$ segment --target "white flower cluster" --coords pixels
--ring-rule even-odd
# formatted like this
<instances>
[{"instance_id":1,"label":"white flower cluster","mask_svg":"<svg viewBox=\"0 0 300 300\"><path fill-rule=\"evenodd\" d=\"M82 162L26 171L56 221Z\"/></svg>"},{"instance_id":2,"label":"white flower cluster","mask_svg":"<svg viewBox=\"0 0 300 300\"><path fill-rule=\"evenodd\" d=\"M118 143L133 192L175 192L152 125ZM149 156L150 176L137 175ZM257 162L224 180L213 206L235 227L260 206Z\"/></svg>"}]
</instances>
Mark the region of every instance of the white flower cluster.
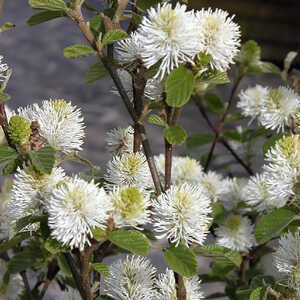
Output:
<instances>
[{"instance_id":1,"label":"white flower cluster","mask_svg":"<svg viewBox=\"0 0 300 300\"><path fill-rule=\"evenodd\" d=\"M147 11L147 15L143 17L142 21L136 32L132 33L130 37L118 43L117 50L117 57L121 63L128 66L139 60L147 69L159 63L159 67L155 77L161 80L175 68L184 63L194 63L194 59L202 54L210 56L210 64L211 68L221 71L226 71L238 52L240 44L240 33L239 26L232 21L233 17L229 17L228 13L222 10L202 9L200 12L188 11L186 5L177 4L174 9L170 3L164 3L151 8Z\"/></svg>"},{"instance_id":2,"label":"white flower cluster","mask_svg":"<svg viewBox=\"0 0 300 300\"><path fill-rule=\"evenodd\" d=\"M5 81L7 78L7 74L8 68L9 68L7 64L2 64L3 55L2 57L0 54L0 82L3 81Z\"/></svg>"},{"instance_id":3,"label":"white flower cluster","mask_svg":"<svg viewBox=\"0 0 300 300\"><path fill-rule=\"evenodd\" d=\"M257 119L261 125L268 129L283 131L287 127L292 127L293 121L298 120L300 107L300 96L293 91L292 89L282 86L276 89L256 85L241 92L239 96L240 99L237 105L242 111L243 115L251 118L251 120Z\"/></svg>"}]
</instances>

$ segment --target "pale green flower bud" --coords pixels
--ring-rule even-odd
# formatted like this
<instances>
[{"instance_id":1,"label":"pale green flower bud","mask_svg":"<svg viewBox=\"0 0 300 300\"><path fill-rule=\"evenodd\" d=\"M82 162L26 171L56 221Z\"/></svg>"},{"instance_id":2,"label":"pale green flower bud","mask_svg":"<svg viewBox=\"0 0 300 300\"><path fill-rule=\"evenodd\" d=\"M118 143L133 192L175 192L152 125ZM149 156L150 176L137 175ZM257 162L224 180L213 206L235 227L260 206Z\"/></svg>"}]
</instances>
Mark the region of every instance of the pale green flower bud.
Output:
<instances>
[{"instance_id":1,"label":"pale green flower bud","mask_svg":"<svg viewBox=\"0 0 300 300\"><path fill-rule=\"evenodd\" d=\"M12 116L9 122L8 126L8 130L9 136L12 141L14 144L23 146L29 143L29 139L32 132L30 125L31 125L30 121L29 121L24 118L20 116Z\"/></svg>"}]
</instances>

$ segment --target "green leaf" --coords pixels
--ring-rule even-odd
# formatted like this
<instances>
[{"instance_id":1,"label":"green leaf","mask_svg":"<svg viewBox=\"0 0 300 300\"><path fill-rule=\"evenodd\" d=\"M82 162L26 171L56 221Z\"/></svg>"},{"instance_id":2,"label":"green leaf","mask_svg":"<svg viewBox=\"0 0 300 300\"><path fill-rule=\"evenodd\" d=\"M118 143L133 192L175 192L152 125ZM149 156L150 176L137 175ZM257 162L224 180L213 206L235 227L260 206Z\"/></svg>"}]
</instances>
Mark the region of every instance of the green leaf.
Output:
<instances>
[{"instance_id":1,"label":"green leaf","mask_svg":"<svg viewBox=\"0 0 300 300\"><path fill-rule=\"evenodd\" d=\"M268 284L269 285L274 285L275 283L275 281L274 277L266 275L260 275L262 274L258 275L253 278L252 278L250 287L252 288L250 289L255 289L259 287L264 286Z\"/></svg>"},{"instance_id":2,"label":"green leaf","mask_svg":"<svg viewBox=\"0 0 300 300\"><path fill-rule=\"evenodd\" d=\"M159 2L160 4L161 0L137 0L136 4L137 8L144 12L150 8L156 6Z\"/></svg>"},{"instance_id":3,"label":"green leaf","mask_svg":"<svg viewBox=\"0 0 300 300\"><path fill-rule=\"evenodd\" d=\"M159 116L154 114L150 114L152 115L149 115L148 120L148 122L159 126L165 126L166 124L164 120Z\"/></svg>"},{"instance_id":4,"label":"green leaf","mask_svg":"<svg viewBox=\"0 0 300 300\"><path fill-rule=\"evenodd\" d=\"M234 121L245 120L243 119L247 118L240 113L231 113L233 114L228 114L225 119L225 123L226 123Z\"/></svg>"},{"instance_id":5,"label":"green leaf","mask_svg":"<svg viewBox=\"0 0 300 300\"><path fill-rule=\"evenodd\" d=\"M107 32L104 36L102 40L102 43L103 47L108 46L106 45L111 44L115 42L123 39L128 37L128 34L124 31L120 29L115 29L117 30L114 30Z\"/></svg>"},{"instance_id":6,"label":"green leaf","mask_svg":"<svg viewBox=\"0 0 300 300\"><path fill-rule=\"evenodd\" d=\"M277 134L266 140L263 145L263 151L264 155L273 147L275 146L276 142L285 136L285 134L284 133L281 133Z\"/></svg>"},{"instance_id":7,"label":"green leaf","mask_svg":"<svg viewBox=\"0 0 300 300\"><path fill-rule=\"evenodd\" d=\"M105 32L105 28L104 23L102 19L99 15L95 16L89 21L89 26L94 35L94 36L97 40L99 38L99 34L102 33L104 36Z\"/></svg>"},{"instance_id":8,"label":"green leaf","mask_svg":"<svg viewBox=\"0 0 300 300\"><path fill-rule=\"evenodd\" d=\"M19 273L27 269L32 267L41 262L41 261L43 257L41 252L39 248L31 248L23 251L17 254L10 258L10 260L8 264L8 271L10 274L14 274Z\"/></svg>"},{"instance_id":9,"label":"green leaf","mask_svg":"<svg viewBox=\"0 0 300 300\"><path fill-rule=\"evenodd\" d=\"M278 67L274 64L269 62L257 61L250 64L249 65L247 69L247 74L267 73L275 73L279 74L281 71L279 67Z\"/></svg>"},{"instance_id":10,"label":"green leaf","mask_svg":"<svg viewBox=\"0 0 300 300\"><path fill-rule=\"evenodd\" d=\"M16 27L16 25L10 22L7 22L3 24L1 28L1 30L2 32L10 30Z\"/></svg>"},{"instance_id":11,"label":"green leaf","mask_svg":"<svg viewBox=\"0 0 300 300\"><path fill-rule=\"evenodd\" d=\"M25 240L31 236L30 232L24 232L17 235L11 239L6 241L3 241L0 245L0 253L2 253L14 247L24 240Z\"/></svg>"},{"instance_id":12,"label":"green leaf","mask_svg":"<svg viewBox=\"0 0 300 300\"><path fill-rule=\"evenodd\" d=\"M2 92L0 92L0 103L6 102L7 101L11 98L9 94Z\"/></svg>"},{"instance_id":13,"label":"green leaf","mask_svg":"<svg viewBox=\"0 0 300 300\"><path fill-rule=\"evenodd\" d=\"M46 240L44 247L45 245L45 249L52 254L54 254L54 255L61 252L65 252L69 249L67 247L62 245L61 243L54 239L50 237Z\"/></svg>"},{"instance_id":14,"label":"green leaf","mask_svg":"<svg viewBox=\"0 0 300 300\"><path fill-rule=\"evenodd\" d=\"M107 235L106 231L98 227L94 227L96 228L91 228L92 234L93 234L93 238L99 242L103 240L106 236Z\"/></svg>"},{"instance_id":15,"label":"green leaf","mask_svg":"<svg viewBox=\"0 0 300 300\"><path fill-rule=\"evenodd\" d=\"M230 83L227 72L222 72L215 70L214 71L206 72L205 72L201 78L201 82L204 82L211 85L217 85Z\"/></svg>"},{"instance_id":16,"label":"green leaf","mask_svg":"<svg viewBox=\"0 0 300 300\"><path fill-rule=\"evenodd\" d=\"M23 161L22 157L19 155L18 157L12 160L2 168L1 173L2 176L15 173L18 167L22 167Z\"/></svg>"},{"instance_id":17,"label":"green leaf","mask_svg":"<svg viewBox=\"0 0 300 300\"><path fill-rule=\"evenodd\" d=\"M40 172L50 174L54 166L56 158L55 154L56 154L55 150L52 147L48 146L44 147L37 151L30 151L29 154L31 161L35 168Z\"/></svg>"},{"instance_id":18,"label":"green leaf","mask_svg":"<svg viewBox=\"0 0 300 300\"><path fill-rule=\"evenodd\" d=\"M113 243L119 247L127 250L131 252L136 254L145 256L148 255L149 247L150 249L150 244L147 238L141 233L135 230L118 230L116 231L112 231L108 233L108 239Z\"/></svg>"},{"instance_id":19,"label":"green leaf","mask_svg":"<svg viewBox=\"0 0 300 300\"><path fill-rule=\"evenodd\" d=\"M60 269L60 270L64 275L68 277L72 277L73 276L67 261L63 253L58 253L56 256L58 265Z\"/></svg>"},{"instance_id":20,"label":"green leaf","mask_svg":"<svg viewBox=\"0 0 300 300\"><path fill-rule=\"evenodd\" d=\"M68 8L65 2L61 0L29 0L29 2L30 6L34 9L38 9L48 11L64 11L66 12Z\"/></svg>"},{"instance_id":21,"label":"green leaf","mask_svg":"<svg viewBox=\"0 0 300 300\"><path fill-rule=\"evenodd\" d=\"M226 131L223 135L226 139L232 140L234 141L243 142L243 138L242 134L235 130L230 130Z\"/></svg>"},{"instance_id":22,"label":"green leaf","mask_svg":"<svg viewBox=\"0 0 300 300\"><path fill-rule=\"evenodd\" d=\"M275 210L261 218L257 225L255 234L257 243L262 244L279 235L280 235L281 231L286 227L293 221L297 214L296 212L290 209L286 208L280 208L276 210Z\"/></svg>"},{"instance_id":23,"label":"green leaf","mask_svg":"<svg viewBox=\"0 0 300 300\"><path fill-rule=\"evenodd\" d=\"M186 143L188 148L193 148L202 146L212 142L214 139L215 135L210 133L201 133L199 134L195 134L188 136Z\"/></svg>"},{"instance_id":24,"label":"green leaf","mask_svg":"<svg viewBox=\"0 0 300 300\"><path fill-rule=\"evenodd\" d=\"M224 111L225 107L223 102L219 96L215 94L206 94L204 98L205 102L207 106L207 110L210 112L214 113L218 115L222 114Z\"/></svg>"},{"instance_id":25,"label":"green leaf","mask_svg":"<svg viewBox=\"0 0 300 300\"><path fill-rule=\"evenodd\" d=\"M96 52L86 45L75 45L67 47L64 50L64 56L69 59L72 59L81 57L85 57L93 55L96 55Z\"/></svg>"},{"instance_id":26,"label":"green leaf","mask_svg":"<svg viewBox=\"0 0 300 300\"><path fill-rule=\"evenodd\" d=\"M55 18L64 17L66 16L66 13L63 11L43 11L43 12L36 14L32 16L27 20L27 24L30 26L38 25L39 24L55 19Z\"/></svg>"},{"instance_id":27,"label":"green leaf","mask_svg":"<svg viewBox=\"0 0 300 300\"><path fill-rule=\"evenodd\" d=\"M297 57L298 53L294 51L290 51L292 52L289 52L286 56L284 60L284 69L282 73L282 77L285 82L288 78L288 73L293 61Z\"/></svg>"},{"instance_id":28,"label":"green leaf","mask_svg":"<svg viewBox=\"0 0 300 300\"><path fill-rule=\"evenodd\" d=\"M174 107L180 107L187 103L190 99L194 86L195 79L192 73L184 67L181 66L175 69L168 75L165 86L167 96L166 101L169 106Z\"/></svg>"},{"instance_id":29,"label":"green leaf","mask_svg":"<svg viewBox=\"0 0 300 300\"><path fill-rule=\"evenodd\" d=\"M259 287L257 288L252 292L250 296L250 300L263 300L265 299L266 289L265 287Z\"/></svg>"},{"instance_id":30,"label":"green leaf","mask_svg":"<svg viewBox=\"0 0 300 300\"><path fill-rule=\"evenodd\" d=\"M173 145L175 145L183 143L187 137L187 135L183 127L179 125L173 125L175 126L171 126L164 129L164 136L169 143Z\"/></svg>"},{"instance_id":31,"label":"green leaf","mask_svg":"<svg viewBox=\"0 0 300 300\"><path fill-rule=\"evenodd\" d=\"M107 277L111 274L110 273L109 267L102 263L94 263L93 265L92 263L92 268L96 271L100 273L102 275L106 277Z\"/></svg>"},{"instance_id":32,"label":"green leaf","mask_svg":"<svg viewBox=\"0 0 300 300\"><path fill-rule=\"evenodd\" d=\"M239 267L242 261L242 259L241 255L237 252L221 246L217 245L203 245L205 246L198 247L194 250L196 254L206 257L209 257L217 259L219 261L223 261L227 263L235 265L237 267Z\"/></svg>"},{"instance_id":33,"label":"green leaf","mask_svg":"<svg viewBox=\"0 0 300 300\"><path fill-rule=\"evenodd\" d=\"M105 67L102 63L103 62L97 62L97 63L90 67L90 68L86 74L85 81L86 79L86 83L92 83L108 75L108 73Z\"/></svg>"},{"instance_id":34,"label":"green leaf","mask_svg":"<svg viewBox=\"0 0 300 300\"><path fill-rule=\"evenodd\" d=\"M18 157L18 153L12 148L8 146L4 145L0 145L0 164L14 159Z\"/></svg>"},{"instance_id":35,"label":"green leaf","mask_svg":"<svg viewBox=\"0 0 300 300\"><path fill-rule=\"evenodd\" d=\"M177 273L185 277L191 277L197 274L198 266L197 260L195 255L191 249L182 244L177 245L179 246L172 245L168 248L164 250L163 256L167 263L170 268Z\"/></svg>"},{"instance_id":36,"label":"green leaf","mask_svg":"<svg viewBox=\"0 0 300 300\"><path fill-rule=\"evenodd\" d=\"M217 224L218 224L222 223L227 216L223 205L219 202L216 202L212 203L212 210L213 222Z\"/></svg>"},{"instance_id":37,"label":"green leaf","mask_svg":"<svg viewBox=\"0 0 300 300\"><path fill-rule=\"evenodd\" d=\"M247 66L255 61L259 61L261 58L261 50L258 44L253 40L249 40L242 46L239 54L238 59L240 63Z\"/></svg>"}]
</instances>

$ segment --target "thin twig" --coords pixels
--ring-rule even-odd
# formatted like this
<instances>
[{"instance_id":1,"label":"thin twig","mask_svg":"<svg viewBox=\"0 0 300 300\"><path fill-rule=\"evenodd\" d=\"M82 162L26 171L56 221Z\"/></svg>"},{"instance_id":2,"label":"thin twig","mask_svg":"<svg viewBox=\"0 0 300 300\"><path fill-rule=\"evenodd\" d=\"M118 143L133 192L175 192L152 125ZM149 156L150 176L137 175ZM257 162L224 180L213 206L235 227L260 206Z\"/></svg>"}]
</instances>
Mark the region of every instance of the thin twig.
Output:
<instances>
[{"instance_id":1,"label":"thin twig","mask_svg":"<svg viewBox=\"0 0 300 300\"><path fill-rule=\"evenodd\" d=\"M236 81L231 91L231 93L229 99L228 99L226 108L224 112L221 116L219 120L217 128L216 127L215 137L210 149L209 153L205 166L204 170L206 173L208 169L217 143L219 139L221 132L224 126L226 116L228 115L230 108L233 102L234 96L237 89L242 78L241 74Z\"/></svg>"}]
</instances>

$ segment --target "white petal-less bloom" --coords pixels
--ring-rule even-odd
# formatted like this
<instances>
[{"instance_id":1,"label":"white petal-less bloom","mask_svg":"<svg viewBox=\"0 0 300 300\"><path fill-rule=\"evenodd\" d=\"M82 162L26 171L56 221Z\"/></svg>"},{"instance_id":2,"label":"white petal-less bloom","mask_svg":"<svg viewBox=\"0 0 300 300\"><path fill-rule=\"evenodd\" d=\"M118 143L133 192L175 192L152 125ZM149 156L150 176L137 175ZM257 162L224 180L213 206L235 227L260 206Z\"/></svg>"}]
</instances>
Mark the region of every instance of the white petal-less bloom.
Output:
<instances>
[{"instance_id":1,"label":"white petal-less bloom","mask_svg":"<svg viewBox=\"0 0 300 300\"><path fill-rule=\"evenodd\" d=\"M115 128L106 133L106 149L111 153L120 155L124 153L132 153L133 151L134 137L134 130L132 126L130 126L126 128Z\"/></svg>"},{"instance_id":2,"label":"white petal-less bloom","mask_svg":"<svg viewBox=\"0 0 300 300\"><path fill-rule=\"evenodd\" d=\"M231 215L225 220L224 224L219 226L215 231L216 237L217 235L216 242L217 244L222 246L237 251L247 251L255 245L254 225L252 225L250 220L246 217L243 217L239 215Z\"/></svg>"},{"instance_id":3,"label":"white petal-less bloom","mask_svg":"<svg viewBox=\"0 0 300 300\"><path fill-rule=\"evenodd\" d=\"M187 246L192 243L203 244L204 241L207 235L211 219L209 215L211 212L211 202L205 190L201 185L195 186L187 184L184 184L180 186L173 186L164 193L159 196L153 203L153 224L159 238L165 237L177 245L181 242Z\"/></svg>"},{"instance_id":4,"label":"white petal-less bloom","mask_svg":"<svg viewBox=\"0 0 300 300\"><path fill-rule=\"evenodd\" d=\"M292 126L292 120L296 118L300 107L300 96L291 89L282 86L277 89L270 90L269 94L266 101L261 109L261 113L259 119L260 122L265 128L279 131L283 131L286 126Z\"/></svg>"},{"instance_id":5,"label":"white petal-less bloom","mask_svg":"<svg viewBox=\"0 0 300 300\"><path fill-rule=\"evenodd\" d=\"M234 63L234 58L239 51L240 41L240 29L238 25L232 21L235 15L229 16L228 12L218 9L214 11L211 8L207 9L203 9L197 12L196 13L197 31L200 45L204 47L203 51L212 57L210 63L211 67L220 71L226 71L229 67L230 64Z\"/></svg>"},{"instance_id":6,"label":"white petal-less bloom","mask_svg":"<svg viewBox=\"0 0 300 300\"><path fill-rule=\"evenodd\" d=\"M113 157L111 161L108 162L106 172L104 175L104 177L107 182L106 187L111 190L116 186L128 185L132 185L136 186L140 188L149 188L153 186L152 178L145 155L141 152L137 152L135 153L125 153L121 156L117 155Z\"/></svg>"},{"instance_id":7,"label":"white petal-less bloom","mask_svg":"<svg viewBox=\"0 0 300 300\"><path fill-rule=\"evenodd\" d=\"M167 269L165 274L159 274L157 281L156 279L156 284L158 292L157 300L172 300L177 299L177 294L174 273L172 270ZM204 299L204 296L201 290L201 286L200 285L201 281L199 280L198 276L194 276L190 278L183 277L184 284L186 291L186 300L197 300Z\"/></svg>"},{"instance_id":8,"label":"white petal-less bloom","mask_svg":"<svg viewBox=\"0 0 300 300\"><path fill-rule=\"evenodd\" d=\"M147 258L138 256L128 256L123 260L119 260L113 263L110 267L110 276L104 278L104 287L105 293L115 299L124 300L156 300L156 292L154 288L154 280L156 272L156 268L152 266L150 261Z\"/></svg>"},{"instance_id":9,"label":"white petal-less bloom","mask_svg":"<svg viewBox=\"0 0 300 300\"><path fill-rule=\"evenodd\" d=\"M288 278L288 283L289 287L296 290L298 297L300 294L300 233L296 232L294 236L290 231L284 235L280 237L279 246L276 251L273 255L274 261L275 266L279 272L287 276Z\"/></svg>"},{"instance_id":10,"label":"white petal-less bloom","mask_svg":"<svg viewBox=\"0 0 300 300\"><path fill-rule=\"evenodd\" d=\"M51 235L60 242L73 248L80 248L81 251L86 244L90 244L89 237L93 237L91 229L97 227L104 229L106 228L106 224L111 212L112 206L108 196L103 188L99 188L94 182L87 182L75 176L74 178L70 178L67 182L61 185L53 191L51 196L47 202L47 208L49 216L49 226L51 230Z\"/></svg>"},{"instance_id":11,"label":"white petal-less bloom","mask_svg":"<svg viewBox=\"0 0 300 300\"><path fill-rule=\"evenodd\" d=\"M149 193L140 188L133 186L123 186L119 187L116 187L109 195L113 208L112 213L112 217L117 227L131 226L136 227L148 223L150 220L150 212L149 208L151 204L150 197Z\"/></svg>"},{"instance_id":12,"label":"white petal-less bloom","mask_svg":"<svg viewBox=\"0 0 300 300\"><path fill-rule=\"evenodd\" d=\"M162 79L173 69L179 66L179 64L186 62L192 62L195 55L203 50L203 48L195 32L195 20L193 12L186 12L187 7L184 5L177 4L175 8L173 9L171 4L167 3L163 4L158 4L156 8L151 8L147 11L148 16L143 17L142 22L138 30L140 36L140 40L143 44L144 48L142 54L142 58L145 65L148 68L161 61L160 67L155 77Z\"/></svg>"},{"instance_id":13,"label":"white petal-less bloom","mask_svg":"<svg viewBox=\"0 0 300 300\"><path fill-rule=\"evenodd\" d=\"M0 82L3 81L5 81L7 78L7 73L6 73L8 69L8 65L6 64L2 64L3 55L2 57L0 54Z\"/></svg>"},{"instance_id":14,"label":"white petal-less bloom","mask_svg":"<svg viewBox=\"0 0 300 300\"><path fill-rule=\"evenodd\" d=\"M84 135L84 131L83 118L80 109L68 102L62 99L57 99L53 100L47 100L43 101L41 106L34 104L17 110L17 114L31 121L36 121L40 124L39 133L45 144L49 145L58 151L61 151L65 153L69 153L75 150L82 150L82 147Z\"/></svg>"},{"instance_id":15,"label":"white petal-less bloom","mask_svg":"<svg viewBox=\"0 0 300 300\"><path fill-rule=\"evenodd\" d=\"M251 121L260 116L261 112L262 112L262 108L268 97L269 91L269 89L260 85L256 85L255 87L251 87L246 89L246 90L241 91L239 95L239 100L237 104L237 107L241 109L243 115L251 118Z\"/></svg>"},{"instance_id":16,"label":"white petal-less bloom","mask_svg":"<svg viewBox=\"0 0 300 300\"><path fill-rule=\"evenodd\" d=\"M164 91L164 82L154 78L147 80L144 92L144 96L148 99L155 101L159 101L162 100L162 95Z\"/></svg>"},{"instance_id":17,"label":"white petal-less bloom","mask_svg":"<svg viewBox=\"0 0 300 300\"><path fill-rule=\"evenodd\" d=\"M44 209L44 204L45 198L48 198L54 188L59 184L65 180L65 174L63 169L59 167L57 168L53 168L51 174L39 174L35 172L32 168L28 167L25 169L18 169L15 175L10 198L5 208L7 216L11 222L16 221L21 218L31 214L41 214Z\"/></svg>"},{"instance_id":18,"label":"white petal-less bloom","mask_svg":"<svg viewBox=\"0 0 300 300\"><path fill-rule=\"evenodd\" d=\"M68 288L68 290L63 291L62 290L60 295L58 299L59 300L81 300L82 298L79 292L77 292L79 291L72 288Z\"/></svg>"}]
</instances>

